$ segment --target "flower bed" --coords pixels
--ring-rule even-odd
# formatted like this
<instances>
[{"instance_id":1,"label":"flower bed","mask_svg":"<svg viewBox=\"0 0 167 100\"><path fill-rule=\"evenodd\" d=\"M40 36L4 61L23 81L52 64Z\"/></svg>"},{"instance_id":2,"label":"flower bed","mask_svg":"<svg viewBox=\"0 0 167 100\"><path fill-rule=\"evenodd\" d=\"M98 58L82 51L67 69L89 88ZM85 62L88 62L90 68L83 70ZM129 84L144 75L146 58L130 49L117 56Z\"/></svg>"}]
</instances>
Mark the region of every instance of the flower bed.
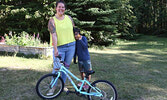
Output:
<instances>
[{"instance_id":1,"label":"flower bed","mask_svg":"<svg viewBox=\"0 0 167 100\"><path fill-rule=\"evenodd\" d=\"M19 50L19 46L9 45L4 44L0 44L0 51L13 52L18 52Z\"/></svg>"},{"instance_id":2,"label":"flower bed","mask_svg":"<svg viewBox=\"0 0 167 100\"><path fill-rule=\"evenodd\" d=\"M31 54L35 55L37 54L47 56L45 57L52 56L52 52L53 48L48 46L50 45L47 43L41 43L41 41L39 37L39 32L36 37L35 34L32 36L27 33L28 32L23 31L22 33L18 33L21 35L15 35L17 34L12 35L12 32L9 32L9 34L5 34L5 38L3 42L4 43L0 43L0 51L10 52L21 53L25 54L26 55Z\"/></svg>"},{"instance_id":3,"label":"flower bed","mask_svg":"<svg viewBox=\"0 0 167 100\"><path fill-rule=\"evenodd\" d=\"M16 46L12 45L0 44L0 51L11 52L22 53L26 55L31 54L36 55L37 54L47 56L45 57L52 56L52 54L53 48L51 47L36 47L22 46Z\"/></svg>"}]
</instances>

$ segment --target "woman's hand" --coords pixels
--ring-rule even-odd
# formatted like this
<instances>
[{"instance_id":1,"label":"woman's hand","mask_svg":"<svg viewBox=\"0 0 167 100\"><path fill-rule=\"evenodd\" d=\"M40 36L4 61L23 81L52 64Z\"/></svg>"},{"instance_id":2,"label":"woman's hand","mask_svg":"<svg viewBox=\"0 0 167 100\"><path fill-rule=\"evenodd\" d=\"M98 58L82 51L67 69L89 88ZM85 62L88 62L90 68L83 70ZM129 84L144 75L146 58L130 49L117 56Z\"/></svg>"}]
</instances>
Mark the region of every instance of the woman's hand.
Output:
<instances>
[{"instance_id":1,"label":"woman's hand","mask_svg":"<svg viewBox=\"0 0 167 100\"><path fill-rule=\"evenodd\" d=\"M57 48L55 49L54 50L54 55L55 57L59 55L58 52Z\"/></svg>"}]
</instances>

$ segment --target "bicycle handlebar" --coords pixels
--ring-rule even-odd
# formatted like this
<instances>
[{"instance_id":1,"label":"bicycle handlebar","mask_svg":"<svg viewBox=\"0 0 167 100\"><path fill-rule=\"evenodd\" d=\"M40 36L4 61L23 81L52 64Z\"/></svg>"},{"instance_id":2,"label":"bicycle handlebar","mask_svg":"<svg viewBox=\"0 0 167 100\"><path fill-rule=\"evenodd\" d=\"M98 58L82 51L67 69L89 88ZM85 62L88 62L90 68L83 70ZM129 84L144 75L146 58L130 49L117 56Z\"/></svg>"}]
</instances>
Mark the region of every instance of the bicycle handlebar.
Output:
<instances>
[{"instance_id":1,"label":"bicycle handlebar","mask_svg":"<svg viewBox=\"0 0 167 100\"><path fill-rule=\"evenodd\" d=\"M70 67L66 62L61 60L62 57L59 55L57 56L56 56L60 61L60 63L63 63L65 67Z\"/></svg>"}]
</instances>

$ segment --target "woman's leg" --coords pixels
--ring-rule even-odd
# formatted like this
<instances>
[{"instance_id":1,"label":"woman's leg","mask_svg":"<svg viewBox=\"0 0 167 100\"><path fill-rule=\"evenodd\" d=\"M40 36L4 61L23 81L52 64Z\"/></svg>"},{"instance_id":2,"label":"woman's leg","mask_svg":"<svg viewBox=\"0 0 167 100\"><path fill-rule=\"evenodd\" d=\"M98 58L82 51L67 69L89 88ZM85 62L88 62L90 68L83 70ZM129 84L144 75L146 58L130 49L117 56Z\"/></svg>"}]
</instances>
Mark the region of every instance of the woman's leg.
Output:
<instances>
[{"instance_id":1,"label":"woman's leg","mask_svg":"<svg viewBox=\"0 0 167 100\"><path fill-rule=\"evenodd\" d=\"M66 50L64 59L65 63L69 65L70 66L72 60L75 52L75 45L70 45L72 46L67 46L67 50ZM63 72L62 75L62 77L64 81L65 84L66 81L66 76ZM65 67L68 69L69 69L69 67Z\"/></svg>"},{"instance_id":2,"label":"woman's leg","mask_svg":"<svg viewBox=\"0 0 167 100\"><path fill-rule=\"evenodd\" d=\"M70 45L69 47L66 43L66 45L58 47L58 49L59 55L63 58L61 60L65 62L66 64L70 65L75 52L75 45ZM65 73L62 73L62 78L65 84L66 80L66 76ZM66 67L67 69L69 68L67 67Z\"/></svg>"},{"instance_id":3,"label":"woman's leg","mask_svg":"<svg viewBox=\"0 0 167 100\"><path fill-rule=\"evenodd\" d=\"M65 54L65 57L64 61L69 65L70 65L72 60L74 56L75 50L75 45L70 45L72 46L68 46L68 49Z\"/></svg>"},{"instance_id":4,"label":"woman's leg","mask_svg":"<svg viewBox=\"0 0 167 100\"><path fill-rule=\"evenodd\" d=\"M61 61L64 61L65 57L65 53L67 50L68 49L64 46L60 46L59 48L58 46L58 52L60 57L61 55ZM61 78L62 78L64 82L64 84L66 80L66 76L65 73L62 72Z\"/></svg>"}]
</instances>

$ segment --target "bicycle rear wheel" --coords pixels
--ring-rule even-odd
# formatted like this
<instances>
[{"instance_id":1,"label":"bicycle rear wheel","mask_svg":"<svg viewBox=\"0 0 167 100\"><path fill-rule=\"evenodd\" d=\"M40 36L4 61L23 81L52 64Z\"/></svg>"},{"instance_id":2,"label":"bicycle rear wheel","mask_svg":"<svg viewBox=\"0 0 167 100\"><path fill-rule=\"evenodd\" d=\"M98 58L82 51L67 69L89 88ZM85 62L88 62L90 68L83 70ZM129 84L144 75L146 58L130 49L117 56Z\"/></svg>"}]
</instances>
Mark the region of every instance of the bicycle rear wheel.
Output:
<instances>
[{"instance_id":1,"label":"bicycle rear wheel","mask_svg":"<svg viewBox=\"0 0 167 100\"><path fill-rule=\"evenodd\" d=\"M49 74L45 75L39 79L39 80L36 85L36 91L38 95L39 96L44 99L51 99L55 98L60 95L63 90L64 86L64 83L61 77L58 78L53 88L51 88L51 86L56 78L57 78L57 75L53 74ZM50 93L48 96L49 91L52 89L54 88L55 89L51 91L53 91L51 95Z\"/></svg>"},{"instance_id":2,"label":"bicycle rear wheel","mask_svg":"<svg viewBox=\"0 0 167 100\"><path fill-rule=\"evenodd\" d=\"M96 96L88 95L88 100L117 100L117 92L113 84L108 81L104 80L96 80L98 81L94 81L92 84L92 86L93 86L99 90L97 91L103 94L103 96L101 97ZM89 87L88 92L89 93L96 92L93 88Z\"/></svg>"}]
</instances>

